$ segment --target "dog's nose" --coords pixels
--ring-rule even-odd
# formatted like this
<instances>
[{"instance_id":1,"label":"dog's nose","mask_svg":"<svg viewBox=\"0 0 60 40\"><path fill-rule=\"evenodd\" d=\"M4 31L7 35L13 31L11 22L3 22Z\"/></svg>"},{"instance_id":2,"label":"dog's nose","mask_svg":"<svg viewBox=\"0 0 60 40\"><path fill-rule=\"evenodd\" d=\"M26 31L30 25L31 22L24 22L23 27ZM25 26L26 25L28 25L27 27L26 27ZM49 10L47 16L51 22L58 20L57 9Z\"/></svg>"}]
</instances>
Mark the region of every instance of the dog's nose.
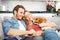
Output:
<instances>
[{"instance_id":1,"label":"dog's nose","mask_svg":"<svg viewBox=\"0 0 60 40\"><path fill-rule=\"evenodd\" d=\"M36 20L38 20L37 17Z\"/></svg>"}]
</instances>

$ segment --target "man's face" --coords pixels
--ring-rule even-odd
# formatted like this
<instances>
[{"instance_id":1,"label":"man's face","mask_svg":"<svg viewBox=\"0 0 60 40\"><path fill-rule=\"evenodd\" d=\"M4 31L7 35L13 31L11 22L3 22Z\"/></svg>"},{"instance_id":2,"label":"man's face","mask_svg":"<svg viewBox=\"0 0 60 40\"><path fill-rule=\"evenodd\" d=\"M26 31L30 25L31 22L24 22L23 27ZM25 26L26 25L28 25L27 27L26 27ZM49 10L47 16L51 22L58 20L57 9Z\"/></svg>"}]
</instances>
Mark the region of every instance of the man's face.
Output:
<instances>
[{"instance_id":1,"label":"man's face","mask_svg":"<svg viewBox=\"0 0 60 40\"><path fill-rule=\"evenodd\" d=\"M24 14L24 9L23 8L19 8L18 11L17 13L16 11L16 19L20 20L21 19L23 18Z\"/></svg>"}]
</instances>

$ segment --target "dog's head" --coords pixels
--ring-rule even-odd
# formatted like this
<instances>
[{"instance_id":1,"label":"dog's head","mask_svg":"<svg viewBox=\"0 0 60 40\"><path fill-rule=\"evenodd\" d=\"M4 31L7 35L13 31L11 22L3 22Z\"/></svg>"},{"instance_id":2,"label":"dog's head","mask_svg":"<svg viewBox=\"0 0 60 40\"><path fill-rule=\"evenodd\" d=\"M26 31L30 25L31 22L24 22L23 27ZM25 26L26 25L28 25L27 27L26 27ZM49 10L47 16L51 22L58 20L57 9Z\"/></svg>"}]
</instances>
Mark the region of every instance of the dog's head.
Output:
<instances>
[{"instance_id":1,"label":"dog's head","mask_svg":"<svg viewBox=\"0 0 60 40\"><path fill-rule=\"evenodd\" d=\"M41 24L39 23L46 22L46 18L41 16L34 16L33 18L33 22L36 23Z\"/></svg>"}]
</instances>

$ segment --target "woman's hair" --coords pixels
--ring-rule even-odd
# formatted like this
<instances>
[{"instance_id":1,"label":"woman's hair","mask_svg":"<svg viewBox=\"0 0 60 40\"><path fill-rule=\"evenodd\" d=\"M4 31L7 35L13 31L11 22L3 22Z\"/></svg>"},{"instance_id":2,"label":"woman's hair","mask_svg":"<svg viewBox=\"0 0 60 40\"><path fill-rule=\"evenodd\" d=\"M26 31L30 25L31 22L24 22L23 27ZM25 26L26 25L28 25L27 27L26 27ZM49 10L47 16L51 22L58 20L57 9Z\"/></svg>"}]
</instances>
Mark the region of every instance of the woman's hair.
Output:
<instances>
[{"instance_id":1,"label":"woman's hair","mask_svg":"<svg viewBox=\"0 0 60 40\"><path fill-rule=\"evenodd\" d=\"M26 19L25 15L24 18L23 18L27 26L28 24L29 26L29 22L28 19ZM25 10L25 13L30 11Z\"/></svg>"},{"instance_id":2,"label":"woman's hair","mask_svg":"<svg viewBox=\"0 0 60 40\"><path fill-rule=\"evenodd\" d=\"M24 20L27 26L28 24L29 26L29 22L25 17Z\"/></svg>"}]
</instances>

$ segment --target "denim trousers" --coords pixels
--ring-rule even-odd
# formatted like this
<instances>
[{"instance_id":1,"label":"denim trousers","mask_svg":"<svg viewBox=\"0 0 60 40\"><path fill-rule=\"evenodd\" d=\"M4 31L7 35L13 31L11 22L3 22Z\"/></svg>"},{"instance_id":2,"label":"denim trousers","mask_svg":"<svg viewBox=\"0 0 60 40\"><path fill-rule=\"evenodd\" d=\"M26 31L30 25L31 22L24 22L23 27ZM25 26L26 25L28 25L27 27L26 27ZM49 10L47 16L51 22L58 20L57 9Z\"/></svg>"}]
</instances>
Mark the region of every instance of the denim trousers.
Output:
<instances>
[{"instance_id":1,"label":"denim trousers","mask_svg":"<svg viewBox=\"0 0 60 40\"><path fill-rule=\"evenodd\" d=\"M42 36L37 36L32 38L31 40L60 40L60 38L57 34L55 30L52 28L48 28L46 29L45 29ZM29 40L31 38L26 39Z\"/></svg>"}]
</instances>

